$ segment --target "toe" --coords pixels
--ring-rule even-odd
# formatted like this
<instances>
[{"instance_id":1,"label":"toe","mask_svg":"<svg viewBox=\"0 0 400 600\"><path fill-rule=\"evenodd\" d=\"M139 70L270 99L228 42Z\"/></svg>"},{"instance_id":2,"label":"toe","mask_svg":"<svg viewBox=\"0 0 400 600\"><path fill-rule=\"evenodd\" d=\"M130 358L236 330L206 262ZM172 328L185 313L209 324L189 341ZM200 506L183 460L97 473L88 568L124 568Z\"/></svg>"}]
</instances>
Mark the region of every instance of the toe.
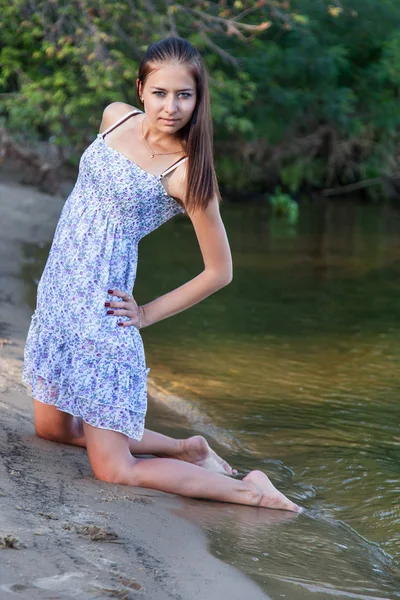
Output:
<instances>
[{"instance_id":1,"label":"toe","mask_svg":"<svg viewBox=\"0 0 400 600\"><path fill-rule=\"evenodd\" d=\"M301 513L303 509L299 506L287 498L287 497L282 494L282 499L281 497L282 505L282 509L298 513Z\"/></svg>"},{"instance_id":2,"label":"toe","mask_svg":"<svg viewBox=\"0 0 400 600\"><path fill-rule=\"evenodd\" d=\"M233 473L233 471L229 464L227 462L223 461L222 464L223 469L228 475L232 475Z\"/></svg>"},{"instance_id":3,"label":"toe","mask_svg":"<svg viewBox=\"0 0 400 600\"><path fill-rule=\"evenodd\" d=\"M238 470L231 467L230 464L225 461L222 461L222 466L223 470L227 475L235 477L238 474Z\"/></svg>"}]
</instances>

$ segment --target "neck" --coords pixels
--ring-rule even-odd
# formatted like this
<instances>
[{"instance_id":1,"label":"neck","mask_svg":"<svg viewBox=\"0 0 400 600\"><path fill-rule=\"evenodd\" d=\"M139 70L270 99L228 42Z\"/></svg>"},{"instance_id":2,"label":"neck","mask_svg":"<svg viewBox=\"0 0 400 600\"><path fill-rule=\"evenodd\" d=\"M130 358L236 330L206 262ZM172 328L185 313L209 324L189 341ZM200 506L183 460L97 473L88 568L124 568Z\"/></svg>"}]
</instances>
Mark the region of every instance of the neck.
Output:
<instances>
[{"instance_id":1,"label":"neck","mask_svg":"<svg viewBox=\"0 0 400 600\"><path fill-rule=\"evenodd\" d=\"M182 146L181 145L178 139L175 135L171 134L166 134L161 132L152 126L146 116L143 121L143 134L148 143L152 148L167 151L171 150L171 145L173 150L176 145Z\"/></svg>"}]
</instances>

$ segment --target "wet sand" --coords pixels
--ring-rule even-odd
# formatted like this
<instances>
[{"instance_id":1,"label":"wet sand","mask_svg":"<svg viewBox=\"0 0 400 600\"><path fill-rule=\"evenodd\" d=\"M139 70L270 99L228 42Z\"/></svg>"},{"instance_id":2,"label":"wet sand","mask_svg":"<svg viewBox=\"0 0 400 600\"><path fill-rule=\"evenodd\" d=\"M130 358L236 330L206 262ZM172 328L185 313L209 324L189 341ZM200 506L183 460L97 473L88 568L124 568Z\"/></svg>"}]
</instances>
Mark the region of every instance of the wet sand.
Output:
<instances>
[{"instance_id":1,"label":"wet sand","mask_svg":"<svg viewBox=\"0 0 400 600\"><path fill-rule=\"evenodd\" d=\"M0 176L0 449L0 598L52 599L87 598L141 598L155 600L203 598L207 600L240 599L255 600L268 598L252 581L208 553L205 536L197 526L173 513L184 506L185 500L155 491L106 484L93 478L85 450L42 440L34 435L31 398L21 380L24 343L32 310L26 301L26 289L20 276L21 244L25 242L37 244L49 241L53 234L66 194L55 196L43 194L33 188L17 184L4 168Z\"/></svg>"}]
</instances>

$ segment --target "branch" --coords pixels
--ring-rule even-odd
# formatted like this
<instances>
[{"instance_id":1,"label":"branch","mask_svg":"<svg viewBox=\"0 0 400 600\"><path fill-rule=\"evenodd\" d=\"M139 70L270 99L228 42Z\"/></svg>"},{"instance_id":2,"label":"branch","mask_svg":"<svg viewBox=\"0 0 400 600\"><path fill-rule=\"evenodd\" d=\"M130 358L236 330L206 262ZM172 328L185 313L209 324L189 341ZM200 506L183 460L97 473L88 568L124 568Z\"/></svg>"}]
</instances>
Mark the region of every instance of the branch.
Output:
<instances>
[{"instance_id":1,"label":"branch","mask_svg":"<svg viewBox=\"0 0 400 600\"><path fill-rule=\"evenodd\" d=\"M334 196L341 195L349 193L370 187L376 185L382 184L382 178L378 177L346 185L328 189L322 191L322 196Z\"/></svg>"},{"instance_id":2,"label":"branch","mask_svg":"<svg viewBox=\"0 0 400 600\"><path fill-rule=\"evenodd\" d=\"M137 46L135 42L133 41L132 36L129 36L122 28L119 24L115 22L112 25L114 29L114 30L127 45L134 51L136 58L140 60L142 56L142 52Z\"/></svg>"},{"instance_id":3,"label":"branch","mask_svg":"<svg viewBox=\"0 0 400 600\"><path fill-rule=\"evenodd\" d=\"M281 11L275 6L268 3L269 6L271 11L271 14L277 18L282 22L291 27L293 27L294 23L292 19Z\"/></svg>"},{"instance_id":4,"label":"branch","mask_svg":"<svg viewBox=\"0 0 400 600\"><path fill-rule=\"evenodd\" d=\"M181 10L194 14L200 17L205 21L217 23L226 27L228 32L237 31L237 28L240 28L246 31L257 32L263 31L271 26L271 22L263 22L258 25L253 25L242 23L233 19L226 19L222 17L211 15L202 11L198 9L192 8L176 3L176 6L179 6Z\"/></svg>"},{"instance_id":5,"label":"branch","mask_svg":"<svg viewBox=\"0 0 400 600\"><path fill-rule=\"evenodd\" d=\"M232 65L237 68L239 67L239 63L237 59L232 56L212 41L211 39L207 34L203 24L199 23L198 27L200 31L201 35L207 44L224 60Z\"/></svg>"},{"instance_id":6,"label":"branch","mask_svg":"<svg viewBox=\"0 0 400 600\"><path fill-rule=\"evenodd\" d=\"M157 12L153 4L150 0L144 0L144 4L146 9L150 12L152 13L156 13Z\"/></svg>"},{"instance_id":7,"label":"branch","mask_svg":"<svg viewBox=\"0 0 400 600\"><path fill-rule=\"evenodd\" d=\"M246 16L249 14L258 10L262 7L262 4L258 2L257 2L255 6L249 7L250 8L244 10L240 13L234 17L231 19L235 21ZM265 3L266 2L262 3L265 4Z\"/></svg>"},{"instance_id":8,"label":"branch","mask_svg":"<svg viewBox=\"0 0 400 600\"><path fill-rule=\"evenodd\" d=\"M105 45L101 39L101 35L97 27L91 18L90 11L87 5L86 0L77 0L77 3L80 7L85 18L89 32L93 37L93 39L96 45L95 50L96 59L101 62L104 62L107 55L110 59L110 55L108 49Z\"/></svg>"},{"instance_id":9,"label":"branch","mask_svg":"<svg viewBox=\"0 0 400 600\"><path fill-rule=\"evenodd\" d=\"M167 13L169 21L170 27L170 33L177 38L178 34L176 23L173 14L172 8L172 4L171 0L166 0L167 9Z\"/></svg>"}]
</instances>

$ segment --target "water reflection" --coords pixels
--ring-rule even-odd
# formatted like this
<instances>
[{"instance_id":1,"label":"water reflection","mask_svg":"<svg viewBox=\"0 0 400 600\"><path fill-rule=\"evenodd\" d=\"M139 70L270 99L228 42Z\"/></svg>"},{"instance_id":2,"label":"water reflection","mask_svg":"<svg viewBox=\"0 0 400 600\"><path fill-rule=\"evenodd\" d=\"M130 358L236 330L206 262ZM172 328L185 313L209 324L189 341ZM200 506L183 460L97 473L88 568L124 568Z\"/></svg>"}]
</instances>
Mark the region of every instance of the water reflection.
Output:
<instances>
[{"instance_id":1,"label":"water reflection","mask_svg":"<svg viewBox=\"0 0 400 600\"><path fill-rule=\"evenodd\" d=\"M382 598L395 597L393 583L396 577L391 560L373 546L369 545L345 524L314 510L300 516L284 512L233 506L221 510L221 506L215 503L194 503L187 501L183 510L178 513L201 525L210 537L212 550L218 556L227 560L233 565L242 567L265 589L271 598L280 598L284 593L290 598L302 599L309 598L309 592L317 593L316 598L323 600L334 597L357 598Z\"/></svg>"},{"instance_id":2,"label":"water reflection","mask_svg":"<svg viewBox=\"0 0 400 600\"><path fill-rule=\"evenodd\" d=\"M399 467L400 449L398 386L400 297L400 215L389 208L368 207L346 202L327 202L302 207L297 228L269 219L265 206L225 207L223 213L234 257L234 279L231 285L190 310L143 331L154 396L148 424L179 435L196 430L218 439L218 448L243 473L252 468L264 469L284 492L309 510L300 516L270 511L192 501L184 502L183 514L201 524L208 533L212 552L253 576L271 598L309 599L348 598L400 598L400 579L396 560L400 555ZM141 242L138 276L134 294L141 304L178 286L202 270L201 258L191 224L179 217ZM23 277L32 280L39 277L46 248L35 262L27 265ZM28 293L34 298L34 283Z\"/></svg>"}]
</instances>

